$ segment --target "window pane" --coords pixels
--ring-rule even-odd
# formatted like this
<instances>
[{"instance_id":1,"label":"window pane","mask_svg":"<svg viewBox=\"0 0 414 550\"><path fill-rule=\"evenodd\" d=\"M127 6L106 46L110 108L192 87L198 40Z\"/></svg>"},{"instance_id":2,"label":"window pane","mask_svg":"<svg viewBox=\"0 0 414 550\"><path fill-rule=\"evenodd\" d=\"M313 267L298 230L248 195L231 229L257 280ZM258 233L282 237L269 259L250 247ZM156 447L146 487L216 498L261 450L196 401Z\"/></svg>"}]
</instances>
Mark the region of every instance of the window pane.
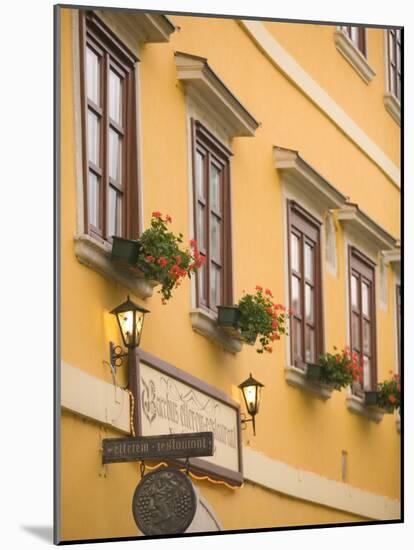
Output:
<instances>
[{"instance_id":1,"label":"window pane","mask_svg":"<svg viewBox=\"0 0 414 550\"><path fill-rule=\"evenodd\" d=\"M100 141L100 122L98 117L92 112L88 109L88 126L87 130L88 136L88 159L97 166L99 167L100 157L99 159Z\"/></svg>"},{"instance_id":2,"label":"window pane","mask_svg":"<svg viewBox=\"0 0 414 550\"><path fill-rule=\"evenodd\" d=\"M370 317L370 312L369 293L370 287L365 283L363 281L362 286L362 311L365 316Z\"/></svg>"},{"instance_id":3,"label":"window pane","mask_svg":"<svg viewBox=\"0 0 414 550\"><path fill-rule=\"evenodd\" d=\"M198 197L205 198L205 193L204 188L205 190L204 179L204 164L205 158L200 152L196 152L196 186Z\"/></svg>"},{"instance_id":4,"label":"window pane","mask_svg":"<svg viewBox=\"0 0 414 550\"><path fill-rule=\"evenodd\" d=\"M294 356L297 356L302 357L302 334L301 329L302 325L300 321L295 318L293 318L293 344Z\"/></svg>"},{"instance_id":5,"label":"window pane","mask_svg":"<svg viewBox=\"0 0 414 550\"><path fill-rule=\"evenodd\" d=\"M87 90L87 94L88 98L92 100L95 104L99 105L100 103L99 87L100 75L100 69L99 58L88 46L87 50L86 61L86 70Z\"/></svg>"},{"instance_id":6,"label":"window pane","mask_svg":"<svg viewBox=\"0 0 414 550\"><path fill-rule=\"evenodd\" d=\"M291 237L291 266L294 270L299 272L300 270L299 249L300 241L298 237L294 234L292 232Z\"/></svg>"},{"instance_id":7,"label":"window pane","mask_svg":"<svg viewBox=\"0 0 414 550\"><path fill-rule=\"evenodd\" d=\"M307 244L305 244L305 277L312 282L314 282L313 281L314 273L313 275L314 267L314 251L313 247Z\"/></svg>"},{"instance_id":8,"label":"window pane","mask_svg":"<svg viewBox=\"0 0 414 550\"><path fill-rule=\"evenodd\" d=\"M114 131L111 128L109 131L109 176L114 180L120 183L121 181L121 164L122 166L121 157L121 137Z\"/></svg>"},{"instance_id":9,"label":"window pane","mask_svg":"<svg viewBox=\"0 0 414 550\"><path fill-rule=\"evenodd\" d=\"M100 191L100 178L93 173L89 171L88 182L88 215L89 223L98 228L100 228L99 217Z\"/></svg>"},{"instance_id":10,"label":"window pane","mask_svg":"<svg viewBox=\"0 0 414 550\"><path fill-rule=\"evenodd\" d=\"M358 280L353 274L351 277L351 292L352 308L358 310L359 310L359 306L358 285Z\"/></svg>"},{"instance_id":11,"label":"window pane","mask_svg":"<svg viewBox=\"0 0 414 550\"><path fill-rule=\"evenodd\" d=\"M363 351L371 355L371 323L367 321L363 320Z\"/></svg>"},{"instance_id":12,"label":"window pane","mask_svg":"<svg viewBox=\"0 0 414 550\"><path fill-rule=\"evenodd\" d=\"M296 314L300 315L301 311L300 292L300 281L297 277L293 276L292 277L292 302L291 306L295 312Z\"/></svg>"},{"instance_id":13,"label":"window pane","mask_svg":"<svg viewBox=\"0 0 414 550\"><path fill-rule=\"evenodd\" d=\"M358 44L358 27L351 26L350 29L351 34L351 38L354 43Z\"/></svg>"},{"instance_id":14,"label":"window pane","mask_svg":"<svg viewBox=\"0 0 414 550\"><path fill-rule=\"evenodd\" d=\"M315 361L315 334L314 330L307 326L305 328L305 361L310 362Z\"/></svg>"},{"instance_id":15,"label":"window pane","mask_svg":"<svg viewBox=\"0 0 414 550\"><path fill-rule=\"evenodd\" d=\"M217 260L220 264L220 220L218 220L216 216L212 215L211 218L210 233L210 247L211 257Z\"/></svg>"},{"instance_id":16,"label":"window pane","mask_svg":"<svg viewBox=\"0 0 414 550\"><path fill-rule=\"evenodd\" d=\"M114 188L110 187L109 189L108 206L108 235L111 237L115 235L120 237L122 233L122 197Z\"/></svg>"},{"instance_id":17,"label":"window pane","mask_svg":"<svg viewBox=\"0 0 414 550\"><path fill-rule=\"evenodd\" d=\"M199 247L201 250L205 250L206 246L205 231L205 207L199 203L198 202L197 221L197 236Z\"/></svg>"},{"instance_id":18,"label":"window pane","mask_svg":"<svg viewBox=\"0 0 414 550\"><path fill-rule=\"evenodd\" d=\"M306 321L310 323L314 323L314 293L313 288L306 284L305 287L305 305Z\"/></svg>"},{"instance_id":19,"label":"window pane","mask_svg":"<svg viewBox=\"0 0 414 550\"><path fill-rule=\"evenodd\" d=\"M216 211L220 213L220 172L218 168L213 164L211 164L210 171L210 208Z\"/></svg>"},{"instance_id":20,"label":"window pane","mask_svg":"<svg viewBox=\"0 0 414 550\"><path fill-rule=\"evenodd\" d=\"M352 314L352 338L353 348L359 351L361 350L360 335L360 326L359 321L360 323L360 318L357 314L353 313Z\"/></svg>"},{"instance_id":21,"label":"window pane","mask_svg":"<svg viewBox=\"0 0 414 550\"><path fill-rule=\"evenodd\" d=\"M364 354L363 359L363 389L366 390L370 390L371 388L371 368L370 359L366 356Z\"/></svg>"},{"instance_id":22,"label":"window pane","mask_svg":"<svg viewBox=\"0 0 414 550\"><path fill-rule=\"evenodd\" d=\"M220 279L221 271L218 267L211 263L210 280L210 307L214 307L220 304Z\"/></svg>"},{"instance_id":23,"label":"window pane","mask_svg":"<svg viewBox=\"0 0 414 550\"><path fill-rule=\"evenodd\" d=\"M198 271L198 278L200 299L201 299L205 304L207 300L206 293L206 280L205 276L206 268L206 264L204 264Z\"/></svg>"},{"instance_id":24,"label":"window pane","mask_svg":"<svg viewBox=\"0 0 414 550\"><path fill-rule=\"evenodd\" d=\"M109 114L112 119L120 125L122 125L122 83L120 78L114 71L110 70L109 87Z\"/></svg>"}]
</instances>

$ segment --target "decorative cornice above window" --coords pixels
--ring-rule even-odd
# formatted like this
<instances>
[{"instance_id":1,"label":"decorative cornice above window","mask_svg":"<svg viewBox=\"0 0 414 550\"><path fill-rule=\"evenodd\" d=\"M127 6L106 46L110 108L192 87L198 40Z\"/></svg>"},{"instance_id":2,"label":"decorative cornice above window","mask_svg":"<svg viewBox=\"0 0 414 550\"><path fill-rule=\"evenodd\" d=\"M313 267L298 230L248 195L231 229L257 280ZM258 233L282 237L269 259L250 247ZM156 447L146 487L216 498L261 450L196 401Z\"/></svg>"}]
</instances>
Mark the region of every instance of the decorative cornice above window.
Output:
<instances>
[{"instance_id":1,"label":"decorative cornice above window","mask_svg":"<svg viewBox=\"0 0 414 550\"><path fill-rule=\"evenodd\" d=\"M393 94L388 92L384 94L384 104L386 109L397 123L400 125L401 117L401 105L399 99Z\"/></svg>"},{"instance_id":2,"label":"decorative cornice above window","mask_svg":"<svg viewBox=\"0 0 414 550\"><path fill-rule=\"evenodd\" d=\"M376 74L369 64L367 60L342 29L336 29L334 34L335 44L339 51L366 83L370 82Z\"/></svg>"},{"instance_id":3,"label":"decorative cornice above window","mask_svg":"<svg viewBox=\"0 0 414 550\"><path fill-rule=\"evenodd\" d=\"M178 73L178 77L185 87L187 94L203 104L209 115L221 125L223 125L231 138L239 136L253 136L259 125L255 119L239 101L223 82L215 73L208 64L207 59L181 52L175 52L175 59Z\"/></svg>"},{"instance_id":4,"label":"decorative cornice above window","mask_svg":"<svg viewBox=\"0 0 414 550\"><path fill-rule=\"evenodd\" d=\"M356 235L361 240L365 241L366 246L374 252L377 253L383 250L390 250L396 247L397 240L382 228L368 216L360 210L356 204L349 203L337 211L337 219L344 225L345 229Z\"/></svg>"},{"instance_id":5,"label":"decorative cornice above window","mask_svg":"<svg viewBox=\"0 0 414 550\"><path fill-rule=\"evenodd\" d=\"M401 250L397 243L397 245L395 248L389 250L385 250L382 252L384 259L385 263L387 264L391 263L392 264L400 264L401 262Z\"/></svg>"},{"instance_id":6,"label":"decorative cornice above window","mask_svg":"<svg viewBox=\"0 0 414 550\"><path fill-rule=\"evenodd\" d=\"M176 30L175 26L167 16L161 14L151 13L139 13L128 10L103 10L97 9L93 12L101 18L116 35L122 36L123 39L133 51L137 51L140 44L147 43L153 43L168 42L171 34Z\"/></svg>"},{"instance_id":7,"label":"decorative cornice above window","mask_svg":"<svg viewBox=\"0 0 414 550\"><path fill-rule=\"evenodd\" d=\"M342 207L346 202L347 197L340 192L324 178L310 165L301 157L297 151L277 146L274 146L273 150L276 169L281 172L283 178L286 182L295 186L313 203L317 203L323 210L334 209Z\"/></svg>"}]
</instances>

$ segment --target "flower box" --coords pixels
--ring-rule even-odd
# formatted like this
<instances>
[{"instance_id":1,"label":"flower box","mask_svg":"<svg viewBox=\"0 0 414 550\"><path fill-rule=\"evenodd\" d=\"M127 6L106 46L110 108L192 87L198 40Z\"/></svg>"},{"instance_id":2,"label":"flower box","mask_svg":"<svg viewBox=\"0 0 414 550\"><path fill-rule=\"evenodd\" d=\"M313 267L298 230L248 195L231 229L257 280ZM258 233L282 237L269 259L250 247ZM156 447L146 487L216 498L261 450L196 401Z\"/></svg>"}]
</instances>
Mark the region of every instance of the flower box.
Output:
<instances>
[{"instance_id":1,"label":"flower box","mask_svg":"<svg viewBox=\"0 0 414 550\"><path fill-rule=\"evenodd\" d=\"M245 342L250 345L254 345L256 340L257 336L252 339L246 339L241 331L239 327L240 316L241 314L240 309L236 306L218 306L218 317L217 324L221 329L234 338Z\"/></svg>"},{"instance_id":2,"label":"flower box","mask_svg":"<svg viewBox=\"0 0 414 550\"><path fill-rule=\"evenodd\" d=\"M112 239L112 256L114 260L121 261L129 263L127 264L136 265L138 260L138 259L141 248L139 241L113 236Z\"/></svg>"},{"instance_id":3,"label":"flower box","mask_svg":"<svg viewBox=\"0 0 414 550\"><path fill-rule=\"evenodd\" d=\"M364 404L367 406L377 406L378 404L378 392L376 391L365 391L364 394Z\"/></svg>"},{"instance_id":4,"label":"flower box","mask_svg":"<svg viewBox=\"0 0 414 550\"><path fill-rule=\"evenodd\" d=\"M307 364L306 377L307 379L313 381L320 381L321 375L321 366L317 364L309 363Z\"/></svg>"}]
</instances>

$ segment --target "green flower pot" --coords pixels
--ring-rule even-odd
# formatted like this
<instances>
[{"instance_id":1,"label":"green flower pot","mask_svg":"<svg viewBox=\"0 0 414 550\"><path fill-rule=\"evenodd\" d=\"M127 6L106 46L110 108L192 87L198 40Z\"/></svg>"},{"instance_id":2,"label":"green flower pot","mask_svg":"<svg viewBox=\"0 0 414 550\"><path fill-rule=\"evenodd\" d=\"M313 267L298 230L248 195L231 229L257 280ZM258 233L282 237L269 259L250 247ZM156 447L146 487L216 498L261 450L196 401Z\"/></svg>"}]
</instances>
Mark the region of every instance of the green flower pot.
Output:
<instances>
[{"instance_id":1,"label":"green flower pot","mask_svg":"<svg viewBox=\"0 0 414 550\"><path fill-rule=\"evenodd\" d=\"M218 306L218 326L223 327L232 327L236 329L238 328L238 322L240 318L240 310L235 306Z\"/></svg>"},{"instance_id":2,"label":"green flower pot","mask_svg":"<svg viewBox=\"0 0 414 550\"><path fill-rule=\"evenodd\" d=\"M318 381L320 380L321 372L321 366L317 364L308 363L307 365L306 378L309 380L314 381Z\"/></svg>"},{"instance_id":3,"label":"green flower pot","mask_svg":"<svg viewBox=\"0 0 414 550\"><path fill-rule=\"evenodd\" d=\"M240 331L239 324L240 316L241 314L239 308L236 306L218 306L218 318L217 325L221 328L231 336L248 344L249 345L254 345L258 336L254 334L254 337L248 337Z\"/></svg>"},{"instance_id":4,"label":"green flower pot","mask_svg":"<svg viewBox=\"0 0 414 550\"><path fill-rule=\"evenodd\" d=\"M113 236L112 249L112 256L114 260L125 262L131 265L136 265L137 263L141 247L139 241Z\"/></svg>"},{"instance_id":5,"label":"green flower pot","mask_svg":"<svg viewBox=\"0 0 414 550\"><path fill-rule=\"evenodd\" d=\"M365 395L364 402L366 406L376 406L378 403L378 392L376 391L365 391Z\"/></svg>"}]
</instances>

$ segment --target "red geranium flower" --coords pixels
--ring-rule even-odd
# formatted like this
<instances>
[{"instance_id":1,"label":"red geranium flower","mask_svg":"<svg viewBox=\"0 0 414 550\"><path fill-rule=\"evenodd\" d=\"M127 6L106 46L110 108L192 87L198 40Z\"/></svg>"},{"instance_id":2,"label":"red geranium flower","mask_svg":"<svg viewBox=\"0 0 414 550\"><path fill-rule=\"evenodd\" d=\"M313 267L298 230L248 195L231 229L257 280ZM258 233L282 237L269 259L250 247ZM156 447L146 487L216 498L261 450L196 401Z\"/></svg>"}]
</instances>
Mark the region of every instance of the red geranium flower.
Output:
<instances>
[{"instance_id":1,"label":"red geranium flower","mask_svg":"<svg viewBox=\"0 0 414 550\"><path fill-rule=\"evenodd\" d=\"M162 214L158 211L154 211L153 213L152 211L152 217L157 218L161 218Z\"/></svg>"}]
</instances>

